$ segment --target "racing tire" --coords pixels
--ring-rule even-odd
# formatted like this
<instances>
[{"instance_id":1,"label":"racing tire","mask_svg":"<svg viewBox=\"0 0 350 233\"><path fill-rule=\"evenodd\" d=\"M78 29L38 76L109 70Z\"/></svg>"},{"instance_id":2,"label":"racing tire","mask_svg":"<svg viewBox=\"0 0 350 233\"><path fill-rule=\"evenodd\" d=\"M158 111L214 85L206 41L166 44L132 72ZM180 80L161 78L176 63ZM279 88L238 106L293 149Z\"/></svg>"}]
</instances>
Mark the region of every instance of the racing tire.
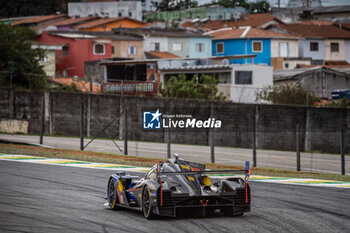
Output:
<instances>
[{"instance_id":1,"label":"racing tire","mask_svg":"<svg viewBox=\"0 0 350 233\"><path fill-rule=\"evenodd\" d=\"M145 186L142 193L142 210L143 214L146 219L150 219L155 218L155 214L153 212L154 207L152 206L150 200L151 202L150 192L148 186Z\"/></svg>"},{"instance_id":2,"label":"racing tire","mask_svg":"<svg viewBox=\"0 0 350 233\"><path fill-rule=\"evenodd\" d=\"M108 189L108 203L111 209L114 210L119 210L120 208L120 207L116 205L119 203L119 200L117 192L117 187L115 182L113 178L111 178L109 182Z\"/></svg>"}]
</instances>

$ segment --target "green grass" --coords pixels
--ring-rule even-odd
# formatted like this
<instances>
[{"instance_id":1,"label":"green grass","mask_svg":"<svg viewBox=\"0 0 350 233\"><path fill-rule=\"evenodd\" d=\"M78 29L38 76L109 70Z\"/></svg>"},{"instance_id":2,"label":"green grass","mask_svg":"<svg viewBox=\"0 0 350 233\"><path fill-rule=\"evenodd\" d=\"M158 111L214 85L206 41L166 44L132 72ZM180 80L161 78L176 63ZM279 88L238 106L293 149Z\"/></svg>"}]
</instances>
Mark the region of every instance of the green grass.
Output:
<instances>
[{"instance_id":1,"label":"green grass","mask_svg":"<svg viewBox=\"0 0 350 233\"><path fill-rule=\"evenodd\" d=\"M6 144L0 144L0 153L7 154L17 154L41 156L46 157L78 160L95 162L108 163L122 164L138 166L149 167L153 166L154 164L164 160L151 158L131 156L107 153L86 151L73 150L50 148L46 148L34 146ZM325 179L329 180L348 181L350 182L350 176L344 176L336 174L305 172L301 172L277 169L265 168L258 168L251 168L251 174L256 175L273 176L282 177L305 178ZM244 169L244 167L228 165L207 163L206 166L211 169Z\"/></svg>"}]
</instances>

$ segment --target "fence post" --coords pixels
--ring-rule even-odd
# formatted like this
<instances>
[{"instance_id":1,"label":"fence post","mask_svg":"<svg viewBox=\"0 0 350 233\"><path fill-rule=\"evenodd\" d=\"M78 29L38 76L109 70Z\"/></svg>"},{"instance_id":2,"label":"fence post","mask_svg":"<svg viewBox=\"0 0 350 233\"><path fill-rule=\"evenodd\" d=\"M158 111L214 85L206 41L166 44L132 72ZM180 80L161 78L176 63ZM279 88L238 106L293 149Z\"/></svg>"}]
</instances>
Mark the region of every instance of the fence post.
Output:
<instances>
[{"instance_id":1,"label":"fence post","mask_svg":"<svg viewBox=\"0 0 350 233\"><path fill-rule=\"evenodd\" d=\"M83 123L84 118L83 113L84 111L83 106L84 108L83 103L81 103L80 112L80 150L84 150L84 137L83 133L84 125L84 121Z\"/></svg>"},{"instance_id":2,"label":"fence post","mask_svg":"<svg viewBox=\"0 0 350 233\"><path fill-rule=\"evenodd\" d=\"M214 148L215 150L214 139L214 128L210 128L209 131L210 129L210 141L211 157L211 163L215 163L215 153ZM212 120L213 118L213 100L210 104L210 116Z\"/></svg>"},{"instance_id":3,"label":"fence post","mask_svg":"<svg viewBox=\"0 0 350 233\"><path fill-rule=\"evenodd\" d=\"M167 157L168 159L171 158L171 135L170 126L167 131Z\"/></svg>"},{"instance_id":4,"label":"fence post","mask_svg":"<svg viewBox=\"0 0 350 233\"><path fill-rule=\"evenodd\" d=\"M124 109L124 155L128 155L128 132L127 117L127 109Z\"/></svg>"},{"instance_id":5,"label":"fence post","mask_svg":"<svg viewBox=\"0 0 350 233\"><path fill-rule=\"evenodd\" d=\"M253 167L256 167L257 166L256 155L256 128L255 115L254 113L253 126L253 133L252 131L253 135L252 140L253 140L252 145L253 143L252 147L254 148L252 148L253 152L252 150L253 154Z\"/></svg>"},{"instance_id":6,"label":"fence post","mask_svg":"<svg viewBox=\"0 0 350 233\"><path fill-rule=\"evenodd\" d=\"M341 174L344 175L345 175L345 146L344 144L345 140L344 131L345 131L342 127L341 131L340 140L340 144L341 160Z\"/></svg>"},{"instance_id":7,"label":"fence post","mask_svg":"<svg viewBox=\"0 0 350 233\"><path fill-rule=\"evenodd\" d=\"M41 99L41 112L40 127L40 137L39 144L43 144L43 135L44 131L45 111L45 99L44 94Z\"/></svg>"},{"instance_id":8,"label":"fence post","mask_svg":"<svg viewBox=\"0 0 350 233\"><path fill-rule=\"evenodd\" d=\"M300 153L299 138L299 124L297 124L296 127L296 148L297 164L297 171L300 171Z\"/></svg>"}]
</instances>

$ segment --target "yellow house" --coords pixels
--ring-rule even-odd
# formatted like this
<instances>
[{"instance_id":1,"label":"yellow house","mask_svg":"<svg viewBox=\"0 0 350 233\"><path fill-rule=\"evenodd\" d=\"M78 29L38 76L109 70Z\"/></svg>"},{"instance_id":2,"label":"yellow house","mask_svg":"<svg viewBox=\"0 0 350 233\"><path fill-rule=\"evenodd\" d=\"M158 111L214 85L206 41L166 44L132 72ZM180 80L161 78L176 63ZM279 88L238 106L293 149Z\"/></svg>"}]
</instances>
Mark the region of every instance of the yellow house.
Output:
<instances>
[{"instance_id":1,"label":"yellow house","mask_svg":"<svg viewBox=\"0 0 350 233\"><path fill-rule=\"evenodd\" d=\"M45 51L45 55L42 59L41 58L39 62L43 67L44 72L45 70L46 75L52 78L55 77L56 71L56 51L58 50L62 50L62 46L58 45L52 45L38 44L34 44L33 46L32 44L32 49L36 49L39 48L44 50Z\"/></svg>"},{"instance_id":2,"label":"yellow house","mask_svg":"<svg viewBox=\"0 0 350 233\"><path fill-rule=\"evenodd\" d=\"M142 22L137 20L126 17L120 17L116 18L103 18L89 22L75 26L74 29L77 29L81 31L110 31L114 28L120 28L118 27L125 28L135 28L144 27L145 23Z\"/></svg>"}]
</instances>

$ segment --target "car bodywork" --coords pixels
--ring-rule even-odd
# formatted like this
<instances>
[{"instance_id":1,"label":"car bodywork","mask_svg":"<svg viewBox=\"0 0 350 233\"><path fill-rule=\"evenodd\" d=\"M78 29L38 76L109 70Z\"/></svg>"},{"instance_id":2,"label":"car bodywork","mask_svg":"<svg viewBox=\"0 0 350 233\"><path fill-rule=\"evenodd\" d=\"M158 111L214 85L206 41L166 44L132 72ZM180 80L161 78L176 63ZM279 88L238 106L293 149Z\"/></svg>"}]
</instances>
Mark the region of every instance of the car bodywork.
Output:
<instances>
[{"instance_id":1,"label":"car bodywork","mask_svg":"<svg viewBox=\"0 0 350 233\"><path fill-rule=\"evenodd\" d=\"M205 215L209 211L219 210L226 215L241 215L250 210L251 203L250 196L250 188L248 184L249 173L250 173L248 161L245 170L227 170L223 171L213 170L206 170L203 164L187 161L175 157L174 159L168 159L168 163L162 163L154 165L143 178L138 177L125 174L125 172L115 174L110 177L107 187L107 197L109 205L112 209L128 208L142 211L146 218L151 218L157 215L175 217L183 211L195 214ZM207 174L212 174L218 176L230 173L244 173L246 178L232 177L224 179L220 178L209 178Z\"/></svg>"}]
</instances>

